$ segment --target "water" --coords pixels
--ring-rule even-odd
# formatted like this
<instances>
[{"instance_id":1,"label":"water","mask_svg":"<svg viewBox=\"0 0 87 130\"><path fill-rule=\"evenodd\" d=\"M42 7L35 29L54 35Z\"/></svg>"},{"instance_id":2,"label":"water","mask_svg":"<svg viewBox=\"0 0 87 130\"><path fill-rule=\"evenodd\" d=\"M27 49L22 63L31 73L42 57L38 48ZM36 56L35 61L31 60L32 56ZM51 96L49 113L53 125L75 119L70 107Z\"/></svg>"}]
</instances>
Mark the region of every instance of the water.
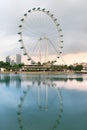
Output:
<instances>
[{"instance_id":1,"label":"water","mask_svg":"<svg viewBox=\"0 0 87 130\"><path fill-rule=\"evenodd\" d=\"M0 130L87 130L87 75L38 75L18 74L0 74Z\"/></svg>"}]
</instances>

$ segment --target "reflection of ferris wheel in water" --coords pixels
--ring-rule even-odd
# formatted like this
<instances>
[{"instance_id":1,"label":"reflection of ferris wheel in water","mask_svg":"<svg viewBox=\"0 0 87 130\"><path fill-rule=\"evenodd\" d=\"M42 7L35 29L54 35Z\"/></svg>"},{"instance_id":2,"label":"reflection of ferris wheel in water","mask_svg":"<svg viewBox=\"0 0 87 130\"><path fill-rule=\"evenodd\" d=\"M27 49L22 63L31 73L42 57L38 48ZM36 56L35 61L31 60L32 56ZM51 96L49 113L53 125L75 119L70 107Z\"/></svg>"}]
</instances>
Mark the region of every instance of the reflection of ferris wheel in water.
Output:
<instances>
[{"instance_id":1,"label":"reflection of ferris wheel in water","mask_svg":"<svg viewBox=\"0 0 87 130\"><path fill-rule=\"evenodd\" d=\"M23 93L21 97L20 98L20 104L18 106L18 113L17 111L19 125L20 129L22 130L33 129L31 130L37 129L35 130L42 129L55 130L59 125L62 117L63 107L63 101L62 94L60 88L57 87L56 84L50 83L51 82L45 83L47 82L43 82L39 85L32 86L28 85L28 89L23 91ZM24 114L24 107L26 110L27 114ZM29 101L31 100L33 105L30 105ZM54 96L50 96L50 95L52 91ZM38 89L38 95L36 94L37 92ZM32 114L32 112L33 108L34 110ZM25 122L24 120L23 118L25 118ZM28 107L28 109L25 108ZM45 89L45 94L44 92ZM29 97L30 94L30 99ZM37 101L38 98L38 103ZM27 107L26 105L27 102ZM25 115L27 116L24 116Z\"/></svg>"},{"instance_id":2,"label":"reflection of ferris wheel in water","mask_svg":"<svg viewBox=\"0 0 87 130\"><path fill-rule=\"evenodd\" d=\"M38 9L34 8L32 10L28 10L28 12L24 14L24 16L21 20L21 24L19 26L20 30L18 34L20 35L20 37L19 41L21 44L21 49L25 50L24 51L24 55L27 55L29 61L34 64L41 63L55 63L60 56L62 52L63 44L62 36L63 38L62 32L62 28L61 30L60 25L57 21L57 18L54 17L54 15L44 9L36 8Z\"/></svg>"}]
</instances>

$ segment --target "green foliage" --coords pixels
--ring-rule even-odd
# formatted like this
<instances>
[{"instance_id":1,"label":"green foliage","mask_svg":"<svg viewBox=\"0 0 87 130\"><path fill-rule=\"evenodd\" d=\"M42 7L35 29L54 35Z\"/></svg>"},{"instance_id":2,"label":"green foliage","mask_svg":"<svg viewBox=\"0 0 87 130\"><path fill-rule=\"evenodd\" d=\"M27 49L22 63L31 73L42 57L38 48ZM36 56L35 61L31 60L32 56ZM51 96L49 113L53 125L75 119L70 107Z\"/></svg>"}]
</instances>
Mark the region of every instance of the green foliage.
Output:
<instances>
[{"instance_id":1,"label":"green foliage","mask_svg":"<svg viewBox=\"0 0 87 130\"><path fill-rule=\"evenodd\" d=\"M73 69L76 71L80 71L84 68L83 67L82 65L78 65Z\"/></svg>"},{"instance_id":2,"label":"green foliage","mask_svg":"<svg viewBox=\"0 0 87 130\"><path fill-rule=\"evenodd\" d=\"M41 65L41 62L36 63L39 65Z\"/></svg>"},{"instance_id":3,"label":"green foliage","mask_svg":"<svg viewBox=\"0 0 87 130\"><path fill-rule=\"evenodd\" d=\"M48 68L45 68L48 72L49 70L54 71L60 71L69 70L76 71L80 71L84 68L82 67L84 66L80 65L75 66L71 65L69 66L65 65L52 65ZM18 71L25 65L23 64L18 64L20 65L14 64L13 66L11 65L9 64L11 63L0 61L0 68L4 68L8 71L12 70L13 71ZM36 67L35 65L35 68L31 69L32 70L34 71L35 70L39 71L37 70L43 70L43 66L42 64L42 68L38 68L38 65L41 66L41 64L39 61L36 69ZM50 61L49 60L49 62L50 62Z\"/></svg>"},{"instance_id":4,"label":"green foliage","mask_svg":"<svg viewBox=\"0 0 87 130\"><path fill-rule=\"evenodd\" d=\"M68 66L69 71L70 70L74 70L74 66L73 65L69 65L71 66Z\"/></svg>"},{"instance_id":5,"label":"green foliage","mask_svg":"<svg viewBox=\"0 0 87 130\"><path fill-rule=\"evenodd\" d=\"M9 68L10 66L11 65L7 62L0 61L0 68Z\"/></svg>"},{"instance_id":6,"label":"green foliage","mask_svg":"<svg viewBox=\"0 0 87 130\"><path fill-rule=\"evenodd\" d=\"M11 65L9 64L11 63L0 61L0 68L4 68L8 71L13 70L11 71L16 71L20 69L25 65L23 64L18 64L20 65L14 64L13 66Z\"/></svg>"},{"instance_id":7,"label":"green foliage","mask_svg":"<svg viewBox=\"0 0 87 130\"><path fill-rule=\"evenodd\" d=\"M80 65L75 66L72 65L68 66L69 71L70 70L76 71L80 71L84 68L82 67L84 66Z\"/></svg>"}]
</instances>

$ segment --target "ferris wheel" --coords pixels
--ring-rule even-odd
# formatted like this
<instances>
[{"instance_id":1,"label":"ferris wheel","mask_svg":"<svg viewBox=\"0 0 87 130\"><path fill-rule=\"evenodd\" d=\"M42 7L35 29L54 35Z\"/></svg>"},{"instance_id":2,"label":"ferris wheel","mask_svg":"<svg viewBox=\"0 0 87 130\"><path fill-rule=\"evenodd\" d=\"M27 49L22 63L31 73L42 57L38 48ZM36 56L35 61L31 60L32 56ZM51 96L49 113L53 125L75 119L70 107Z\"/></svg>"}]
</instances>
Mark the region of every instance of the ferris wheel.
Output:
<instances>
[{"instance_id":1,"label":"ferris wheel","mask_svg":"<svg viewBox=\"0 0 87 130\"><path fill-rule=\"evenodd\" d=\"M34 8L30 10L29 9L27 13L25 13L23 17L20 21L21 22L19 26L19 31L18 33L20 37L19 41L21 46L20 49L23 49L24 53L23 54L27 56L28 59L27 60L32 64L39 64L37 63L44 64L53 64L58 61L56 60L61 57L62 50L63 46L63 40L62 29L60 28L60 24L58 23L57 18L55 18L53 14L52 14L44 8L43 9L39 8Z\"/></svg>"}]
</instances>

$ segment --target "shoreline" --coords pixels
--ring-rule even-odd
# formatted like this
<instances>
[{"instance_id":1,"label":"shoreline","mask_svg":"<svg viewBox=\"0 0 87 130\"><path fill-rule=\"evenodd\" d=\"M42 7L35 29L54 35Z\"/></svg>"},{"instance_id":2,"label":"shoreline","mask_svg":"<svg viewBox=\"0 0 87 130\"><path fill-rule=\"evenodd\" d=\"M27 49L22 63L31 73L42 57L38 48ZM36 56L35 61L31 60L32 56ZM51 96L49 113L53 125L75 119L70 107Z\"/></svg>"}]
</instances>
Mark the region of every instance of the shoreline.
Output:
<instances>
[{"instance_id":1,"label":"shoreline","mask_svg":"<svg viewBox=\"0 0 87 130\"><path fill-rule=\"evenodd\" d=\"M5 72L0 72L0 74L49 74L47 75L52 74L58 75L63 74L87 74L87 72L69 72L55 71L38 71L40 72L35 71L31 72L23 71L17 71L19 72L15 71L12 72L8 71L3 71Z\"/></svg>"}]
</instances>

